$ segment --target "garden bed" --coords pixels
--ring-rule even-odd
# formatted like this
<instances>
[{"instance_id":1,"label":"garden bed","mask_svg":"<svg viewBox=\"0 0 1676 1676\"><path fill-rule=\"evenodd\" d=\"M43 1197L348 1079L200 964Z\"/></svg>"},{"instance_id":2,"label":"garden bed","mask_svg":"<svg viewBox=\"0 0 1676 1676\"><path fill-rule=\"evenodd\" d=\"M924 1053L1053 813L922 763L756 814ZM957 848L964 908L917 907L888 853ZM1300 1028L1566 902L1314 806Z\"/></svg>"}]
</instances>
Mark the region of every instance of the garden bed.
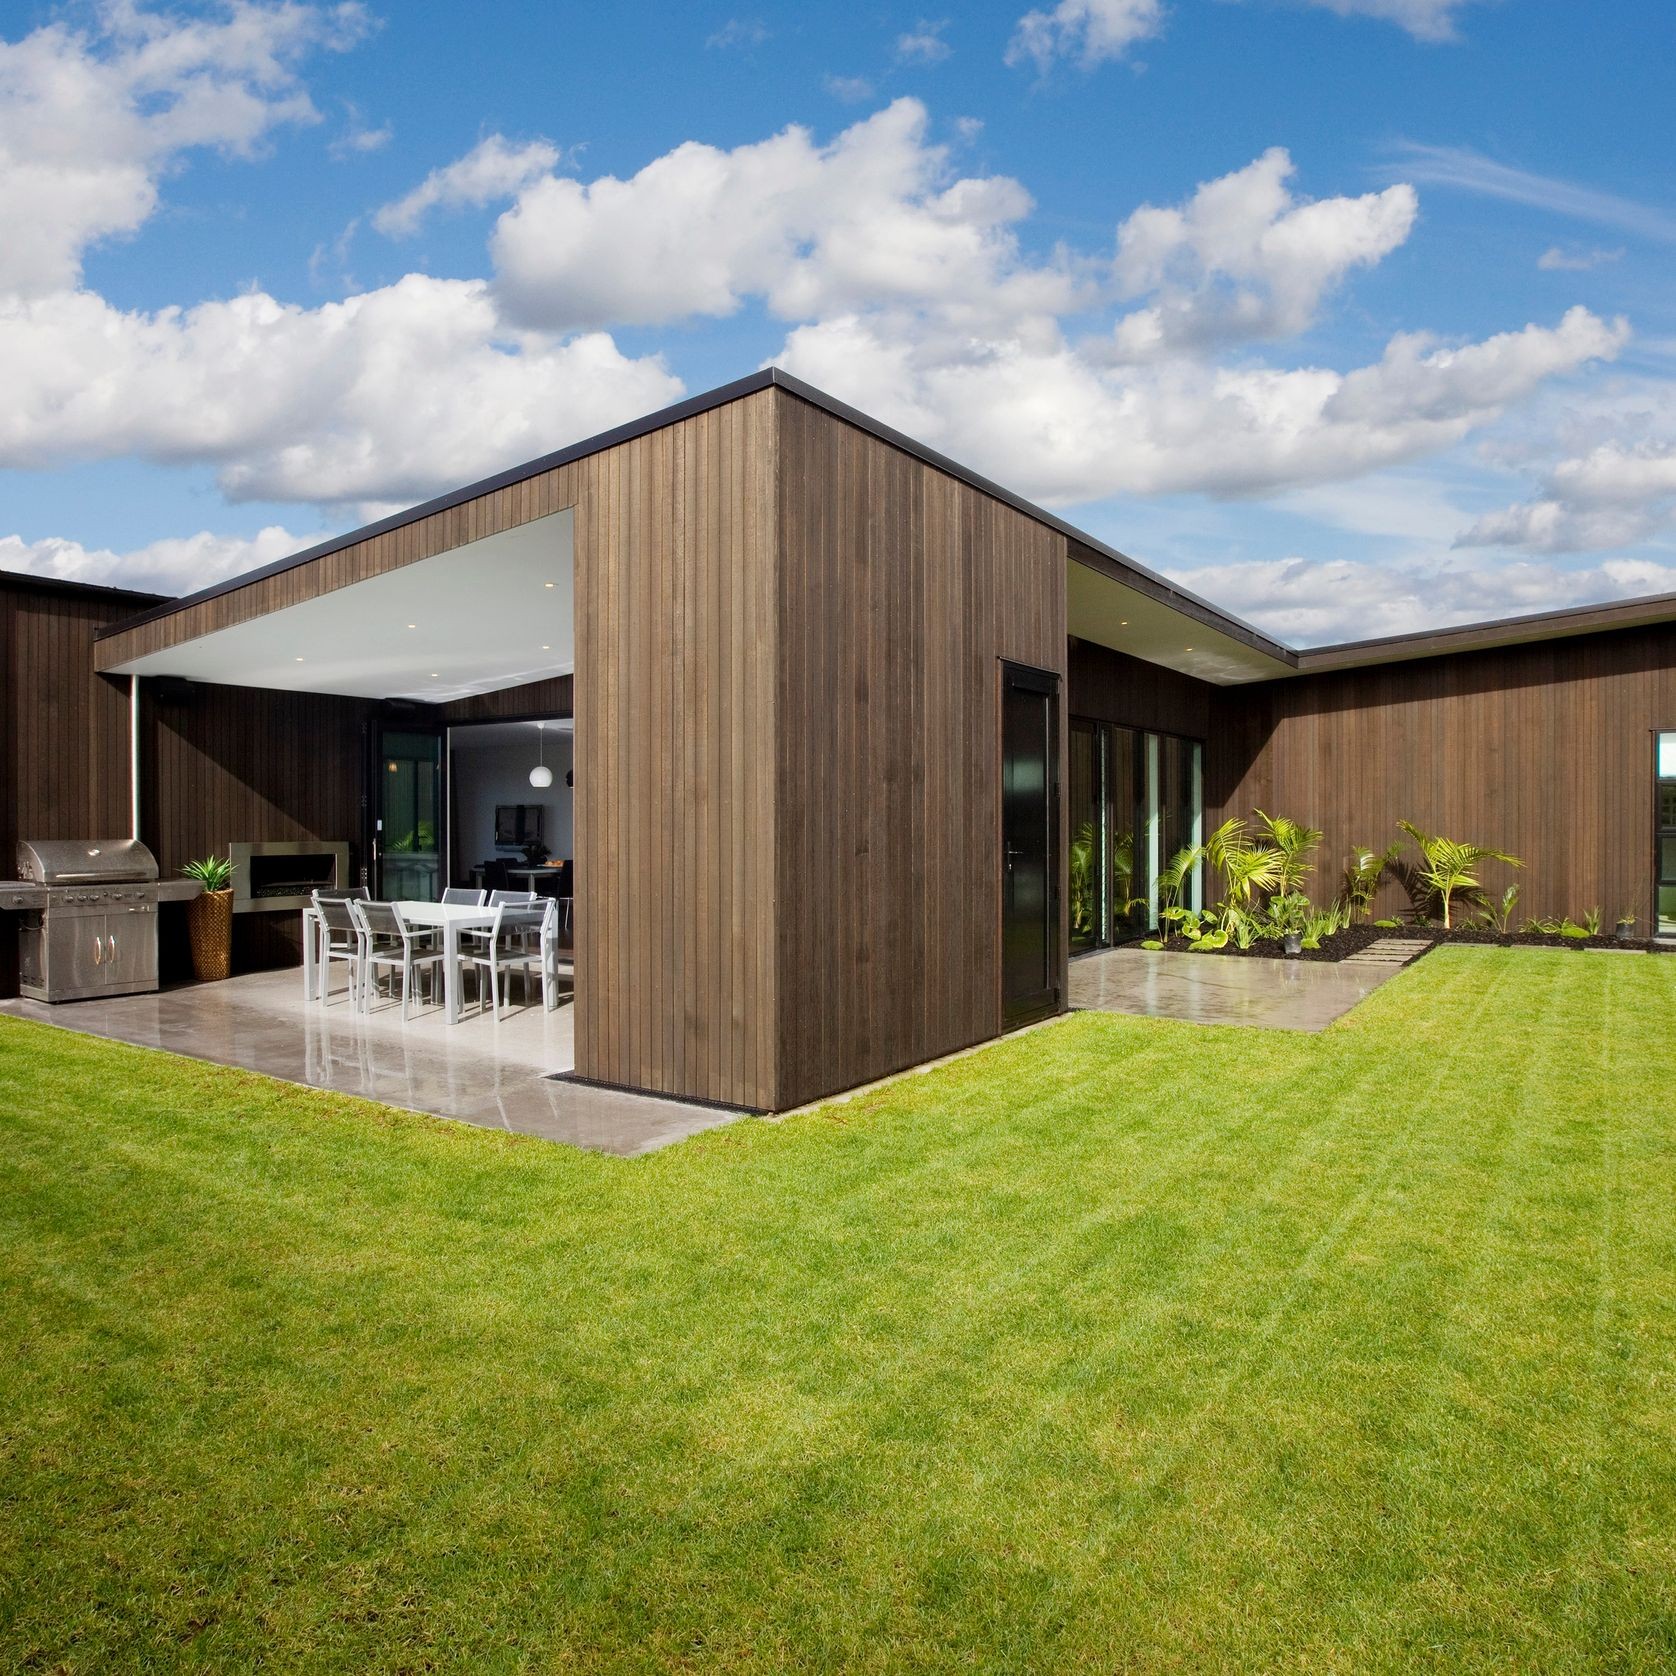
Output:
<instances>
[{"instance_id":1,"label":"garden bed","mask_svg":"<svg viewBox=\"0 0 1676 1676\"><path fill-rule=\"evenodd\" d=\"M1358 924L1322 938L1319 946L1288 957L1277 939L1262 939L1243 950L1231 944L1219 949L1204 949L1178 934L1163 940L1163 948L1169 952L1337 963L1383 939L1426 940L1427 947L1416 952L1416 960L1439 944L1474 945L1490 947L1541 947L1573 951L1588 949L1622 949L1640 952L1675 952L1670 945L1656 945L1643 938L1622 944L1612 933L1575 938L1554 933L1514 932L1503 934L1481 929L1456 929L1446 932L1434 926ZM1140 947L1143 940L1135 939L1124 946Z\"/></svg>"}]
</instances>

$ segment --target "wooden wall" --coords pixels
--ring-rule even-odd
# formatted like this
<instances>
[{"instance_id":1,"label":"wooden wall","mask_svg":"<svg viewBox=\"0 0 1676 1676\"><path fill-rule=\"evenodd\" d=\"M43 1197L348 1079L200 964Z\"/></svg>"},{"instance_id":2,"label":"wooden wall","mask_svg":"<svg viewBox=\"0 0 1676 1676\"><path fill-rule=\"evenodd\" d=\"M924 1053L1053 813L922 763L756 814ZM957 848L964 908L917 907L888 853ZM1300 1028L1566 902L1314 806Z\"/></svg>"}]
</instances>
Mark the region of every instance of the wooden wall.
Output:
<instances>
[{"instance_id":1,"label":"wooden wall","mask_svg":"<svg viewBox=\"0 0 1676 1676\"><path fill-rule=\"evenodd\" d=\"M1509 850L1527 863L1517 875L1492 867L1486 878L1497 886L1515 876L1522 890L1518 914L1573 917L1599 906L1610 923L1621 910L1635 912L1645 932L1651 911L1653 798L1652 732L1676 727L1676 626L1622 630L1520 647L1455 655L1218 691L1219 732L1230 755L1245 763L1224 794L1227 813L1262 807L1326 829L1322 885L1331 889L1353 844L1382 847L1396 836L1399 817L1453 837ZM1381 905L1392 911L1405 900L1388 886Z\"/></svg>"},{"instance_id":2,"label":"wooden wall","mask_svg":"<svg viewBox=\"0 0 1676 1676\"><path fill-rule=\"evenodd\" d=\"M1072 639L1069 646L1068 713L1135 728L1207 740L1217 691L1211 684L1088 641Z\"/></svg>"},{"instance_id":3,"label":"wooden wall","mask_svg":"<svg viewBox=\"0 0 1676 1676\"><path fill-rule=\"evenodd\" d=\"M1000 1031L1000 835L999 661L1004 658L1065 674L1065 540L1061 534L790 394L780 393L781 529L778 806L779 1107L794 1105L995 1035Z\"/></svg>"},{"instance_id":4,"label":"wooden wall","mask_svg":"<svg viewBox=\"0 0 1676 1676\"><path fill-rule=\"evenodd\" d=\"M576 674L577 1064L580 1074L613 1083L762 1108L776 1104L775 891L775 514L778 391L764 390L563 468L576 474Z\"/></svg>"},{"instance_id":5,"label":"wooden wall","mask_svg":"<svg viewBox=\"0 0 1676 1676\"><path fill-rule=\"evenodd\" d=\"M562 717L573 715L573 676L561 676L522 684L449 702L440 707L445 724L450 725L551 716Z\"/></svg>"},{"instance_id":6,"label":"wooden wall","mask_svg":"<svg viewBox=\"0 0 1676 1676\"><path fill-rule=\"evenodd\" d=\"M107 668L571 507L575 510L577 679L549 682L448 706L451 721L571 709L577 717L575 835L577 870L577 1072L600 1081L756 1107L773 1103L776 1048L773 957L775 404L779 391L765 390L495 490L101 641L96 660Z\"/></svg>"},{"instance_id":7,"label":"wooden wall","mask_svg":"<svg viewBox=\"0 0 1676 1676\"><path fill-rule=\"evenodd\" d=\"M380 707L366 699L199 683L142 681L142 835L155 854L162 877L174 877L187 860L225 852L231 842L311 840L349 844L352 881L362 864L362 798L367 750L365 727ZM235 915L234 970L247 972L300 960L300 920L295 910Z\"/></svg>"},{"instance_id":8,"label":"wooden wall","mask_svg":"<svg viewBox=\"0 0 1676 1676\"><path fill-rule=\"evenodd\" d=\"M99 629L154 604L156 597L0 575L0 875L15 877L15 846L19 839L127 836L130 825L127 683L93 673L93 638ZM16 994L16 919L0 913L0 996Z\"/></svg>"}]
</instances>

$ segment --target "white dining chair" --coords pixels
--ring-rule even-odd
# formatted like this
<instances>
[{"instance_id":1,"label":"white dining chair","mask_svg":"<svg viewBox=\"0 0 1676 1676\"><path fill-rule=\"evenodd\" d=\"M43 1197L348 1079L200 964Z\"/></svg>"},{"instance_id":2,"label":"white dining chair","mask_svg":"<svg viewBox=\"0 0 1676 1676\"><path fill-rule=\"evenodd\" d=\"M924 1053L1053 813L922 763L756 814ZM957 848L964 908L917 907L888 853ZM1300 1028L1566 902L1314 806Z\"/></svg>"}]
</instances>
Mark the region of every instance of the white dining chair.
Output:
<instances>
[{"instance_id":1,"label":"white dining chair","mask_svg":"<svg viewBox=\"0 0 1676 1676\"><path fill-rule=\"evenodd\" d=\"M532 949L525 935L527 929L542 926L544 916L525 905L501 903L494 906L492 923L480 945L467 945L461 952L461 966L477 973L479 981L479 1010L485 999L483 979L487 977L487 997L498 1020L502 1010L502 977L504 973L506 1000L510 1002L511 979L514 972L523 972L526 984L526 999L529 973L533 969L539 970L542 957L539 945Z\"/></svg>"},{"instance_id":2,"label":"white dining chair","mask_svg":"<svg viewBox=\"0 0 1676 1676\"><path fill-rule=\"evenodd\" d=\"M373 989L380 969L400 973L402 1018L405 1022L411 1015L411 993L421 972L429 978L428 989L433 1002L436 994L436 974L440 972L444 956L427 928L410 927L394 903L356 901L348 904L362 935L361 1011L370 1011Z\"/></svg>"},{"instance_id":3,"label":"white dining chair","mask_svg":"<svg viewBox=\"0 0 1676 1676\"><path fill-rule=\"evenodd\" d=\"M324 1006L329 998L332 966L335 962L346 966L349 985L348 995L352 1006L358 1004L363 974L363 932L352 910L353 898L316 892L313 896L314 909L318 919L320 940L317 973L318 1000Z\"/></svg>"}]
</instances>

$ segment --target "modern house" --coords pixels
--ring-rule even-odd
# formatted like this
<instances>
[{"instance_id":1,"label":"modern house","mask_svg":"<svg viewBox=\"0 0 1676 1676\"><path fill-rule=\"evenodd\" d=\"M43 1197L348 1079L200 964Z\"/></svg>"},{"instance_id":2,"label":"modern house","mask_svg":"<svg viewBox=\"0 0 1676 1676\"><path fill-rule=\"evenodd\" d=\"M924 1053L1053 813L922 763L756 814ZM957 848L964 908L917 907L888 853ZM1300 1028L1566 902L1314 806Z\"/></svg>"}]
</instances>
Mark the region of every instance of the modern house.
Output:
<instances>
[{"instance_id":1,"label":"modern house","mask_svg":"<svg viewBox=\"0 0 1676 1676\"><path fill-rule=\"evenodd\" d=\"M167 600L17 577L0 578L0 841L134 834L166 870L232 845L347 846L350 867L378 892L446 885L535 815L523 763L560 769L545 820L575 861L576 1073L609 1084L765 1110L786 1108L990 1037L1064 1005L1068 956L1122 936L1155 906L1158 868L1183 841L1255 805L1324 827L1329 872L1355 844L1386 844L1399 818L1524 857L1522 913L1634 912L1643 928L1676 932L1676 595L1301 652L1277 642L1042 510L812 388L771 369L189 597ZM246 967L296 959L297 915L244 901L235 953ZM1067 848L1079 834L1099 858L1095 887L1069 902ZM0 989L15 981L15 948L0 944ZM512 762L510 783L490 768L485 739Z\"/></svg>"}]
</instances>

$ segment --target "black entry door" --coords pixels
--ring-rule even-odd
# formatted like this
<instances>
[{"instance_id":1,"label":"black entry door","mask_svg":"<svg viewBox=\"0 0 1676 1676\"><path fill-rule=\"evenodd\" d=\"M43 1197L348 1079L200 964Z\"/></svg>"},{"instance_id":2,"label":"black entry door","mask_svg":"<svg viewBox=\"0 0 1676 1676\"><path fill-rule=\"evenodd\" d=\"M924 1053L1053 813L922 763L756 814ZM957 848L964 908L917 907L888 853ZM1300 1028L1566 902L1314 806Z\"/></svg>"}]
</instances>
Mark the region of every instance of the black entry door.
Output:
<instances>
[{"instance_id":1,"label":"black entry door","mask_svg":"<svg viewBox=\"0 0 1676 1676\"><path fill-rule=\"evenodd\" d=\"M1048 672L1002 663L1002 1011L1004 1024L1017 1025L1059 1010L1059 904L1055 825L1058 791L1058 677Z\"/></svg>"}]
</instances>

